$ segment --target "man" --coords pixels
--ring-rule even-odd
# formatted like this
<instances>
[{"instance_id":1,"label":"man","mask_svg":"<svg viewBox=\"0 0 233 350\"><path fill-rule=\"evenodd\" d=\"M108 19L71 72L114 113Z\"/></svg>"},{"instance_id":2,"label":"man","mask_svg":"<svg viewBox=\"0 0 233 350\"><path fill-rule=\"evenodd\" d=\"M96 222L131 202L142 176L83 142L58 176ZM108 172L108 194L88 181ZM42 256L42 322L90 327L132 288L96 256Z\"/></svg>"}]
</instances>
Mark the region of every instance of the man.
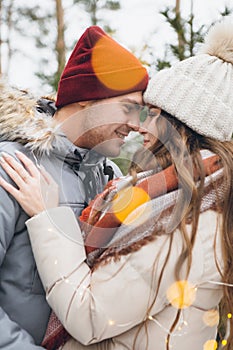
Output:
<instances>
[{"instance_id":1,"label":"man","mask_svg":"<svg viewBox=\"0 0 233 350\"><path fill-rule=\"evenodd\" d=\"M2 82L0 86L0 136L1 140L0 151L12 154L18 149L26 153L37 163L45 167L55 179L61 189L60 196L60 204L70 206L78 216L88 202L98 193L102 191L109 178L120 175L120 171L114 163L108 160L105 156L118 156L125 137L132 130L139 130L139 113L142 102L142 91L146 88L148 77L146 70L134 56L111 38L96 25L87 29L79 40L68 61L60 80L56 102L56 111L52 119L50 113L51 102L46 106L36 104L34 99L24 92L7 88ZM28 217L15 200L0 188L0 307L0 348L6 350L26 350L41 349L40 344L43 338L49 318L50 310L46 302L44 291L37 272L25 224ZM6 174L0 169L0 175L6 178ZM45 193L45 200L50 202Z\"/></svg>"}]
</instances>

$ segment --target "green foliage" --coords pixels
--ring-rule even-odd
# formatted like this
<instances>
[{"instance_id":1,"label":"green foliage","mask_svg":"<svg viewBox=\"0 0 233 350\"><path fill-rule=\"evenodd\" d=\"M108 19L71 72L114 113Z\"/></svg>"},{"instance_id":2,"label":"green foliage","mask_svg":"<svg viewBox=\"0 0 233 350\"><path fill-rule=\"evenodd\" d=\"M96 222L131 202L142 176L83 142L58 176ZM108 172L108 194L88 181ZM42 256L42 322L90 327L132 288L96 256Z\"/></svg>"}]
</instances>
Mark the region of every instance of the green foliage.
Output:
<instances>
[{"instance_id":1,"label":"green foliage","mask_svg":"<svg viewBox=\"0 0 233 350\"><path fill-rule=\"evenodd\" d=\"M169 61L163 60L158 59L156 63L156 70L159 71L166 68L170 68L171 67L171 63Z\"/></svg>"},{"instance_id":2,"label":"green foliage","mask_svg":"<svg viewBox=\"0 0 233 350\"><path fill-rule=\"evenodd\" d=\"M112 161L119 167L122 172L123 175L127 175L130 164L130 160L125 158L117 157L119 158L113 158Z\"/></svg>"},{"instance_id":3,"label":"green foliage","mask_svg":"<svg viewBox=\"0 0 233 350\"><path fill-rule=\"evenodd\" d=\"M56 73L54 74L48 74L41 72L35 72L35 74L39 79L47 84L51 87L53 91L57 91L58 83L59 83L60 75Z\"/></svg>"},{"instance_id":4,"label":"green foliage","mask_svg":"<svg viewBox=\"0 0 233 350\"><path fill-rule=\"evenodd\" d=\"M49 34L51 33L51 24L54 20L54 16L52 12L50 14L48 10L42 12L41 6L37 6L30 7L22 7L17 9L17 13L19 17L23 20L17 22L17 30L25 35L29 37L34 37L35 43L36 43L36 47L41 48L48 48L49 44L48 38L50 38ZM35 30L29 30L25 33L25 26L29 28L35 28Z\"/></svg>"},{"instance_id":5,"label":"green foliage","mask_svg":"<svg viewBox=\"0 0 233 350\"><path fill-rule=\"evenodd\" d=\"M233 9L228 7L229 6L225 6L225 7L224 11L220 13L222 17L223 16L227 16L231 14L232 14L233 10Z\"/></svg>"},{"instance_id":6,"label":"green foliage","mask_svg":"<svg viewBox=\"0 0 233 350\"><path fill-rule=\"evenodd\" d=\"M174 7L167 7L166 9L160 12L165 18L166 22L170 25L177 35L177 43L169 45L171 53L174 57L180 61L194 55L194 49L197 44L203 41L204 34L204 26L202 25L194 31L193 27L194 17L192 10L188 19L182 18L180 12Z\"/></svg>"},{"instance_id":7,"label":"green foliage","mask_svg":"<svg viewBox=\"0 0 233 350\"><path fill-rule=\"evenodd\" d=\"M52 73L48 73L49 67L51 61L55 62L57 61L56 44L56 31L51 31L51 28L56 28L56 19L54 14L55 8L47 9L49 8L44 9L39 5L34 5L28 6L24 5L24 6L17 8L17 14L21 19L21 21L18 21L16 27L17 31L23 35L31 38L33 37L35 45L41 52L40 57L42 57L40 60L40 70L34 73L40 79L42 83L50 87L52 91L56 91L57 85L58 80L56 75L56 65L54 70L51 66ZM49 49L50 48L49 56L46 56L42 53ZM31 29L25 32L25 27Z\"/></svg>"},{"instance_id":8,"label":"green foliage","mask_svg":"<svg viewBox=\"0 0 233 350\"><path fill-rule=\"evenodd\" d=\"M73 0L74 4L79 4L83 5L86 12L89 13L92 25L97 25L101 23L103 28L107 33L111 34L115 31L111 28L111 25L105 22L101 16L102 11L104 10L115 11L120 9L121 8L120 3L120 1L115 0Z\"/></svg>"},{"instance_id":9,"label":"green foliage","mask_svg":"<svg viewBox=\"0 0 233 350\"><path fill-rule=\"evenodd\" d=\"M168 49L171 54L171 59L174 58L180 61L184 59L188 58L194 55L199 43L202 43L204 39L204 36L208 28L204 25L199 26L198 28L194 30L194 22L195 18L191 8L189 18L182 18L179 10L175 7L167 7L159 13L164 17L166 21L171 27L177 35L177 42L172 44L167 45ZM167 58L168 53L167 51L164 59L158 59L155 65L157 70L158 70L171 66L170 62ZM226 6L224 11L219 15L224 16L231 14L233 10Z\"/></svg>"},{"instance_id":10,"label":"green foliage","mask_svg":"<svg viewBox=\"0 0 233 350\"><path fill-rule=\"evenodd\" d=\"M143 136L136 132L131 132L121 150L121 151L120 155L116 158L111 159L119 166L124 176L128 173L128 170L133 157L133 155L137 150L138 148L142 146L142 142Z\"/></svg>"},{"instance_id":11,"label":"green foliage","mask_svg":"<svg viewBox=\"0 0 233 350\"><path fill-rule=\"evenodd\" d=\"M50 6L43 7L41 4L36 5L29 1L27 5L14 1L0 0L0 34L1 38L0 45L7 45L8 52L7 59L8 71L11 58L17 51L22 50L11 44L11 32L17 32L18 36L29 38L34 40L35 47L39 49L38 56L40 59L40 66L39 71L35 73L39 78L43 84L49 86L54 91L56 91L59 78L64 59L60 61L56 40L58 33L56 14L55 1L49 2ZM173 7L166 7L160 13L177 36L177 41L170 44L166 43L166 39L164 39L164 45L166 50L163 58L156 58L153 45L144 42L142 50L142 63L149 67L153 65L157 71L169 67L175 60L181 60L194 55L197 48L197 44L203 41L203 37L207 29L203 24L197 28L195 21L195 17L191 9L187 18L183 18L177 8ZM73 6L77 11L81 8L85 10L89 15L91 24L99 24L108 34L113 35L115 32L111 25L111 21L106 20L106 11L118 11L121 7L121 0L73 0ZM233 13L232 9L226 6L224 11L219 14L224 17ZM66 52L71 47L64 47L64 58ZM29 57L33 55L29 50L27 53Z\"/></svg>"},{"instance_id":12,"label":"green foliage","mask_svg":"<svg viewBox=\"0 0 233 350\"><path fill-rule=\"evenodd\" d=\"M7 11L7 6L8 2L4 3L4 1L0 0L2 6L4 6L5 13L13 13L12 21L15 21L8 24L9 28L14 24L14 30L24 37L33 38L35 46L40 50L39 57L43 57L40 60L40 70L34 73L40 80L43 85L49 87L54 93L57 89L57 88L61 72L64 67L64 62L59 60L62 53L58 51L57 44L58 27L57 22L55 0L51 5L48 11L48 7L44 8L43 6L29 3L28 5L16 5ZM100 23L104 30L111 35L115 32L111 25L104 20L102 14L103 10L112 11L120 10L120 1L100 0L73 0L73 4L84 6L85 11L89 13L91 24L96 25ZM64 47L63 51L64 57L69 47ZM26 32L25 28L30 28Z\"/></svg>"},{"instance_id":13,"label":"green foliage","mask_svg":"<svg viewBox=\"0 0 233 350\"><path fill-rule=\"evenodd\" d=\"M106 1L105 8L111 10L118 10L122 7L120 7L120 2L118 1Z\"/></svg>"}]
</instances>

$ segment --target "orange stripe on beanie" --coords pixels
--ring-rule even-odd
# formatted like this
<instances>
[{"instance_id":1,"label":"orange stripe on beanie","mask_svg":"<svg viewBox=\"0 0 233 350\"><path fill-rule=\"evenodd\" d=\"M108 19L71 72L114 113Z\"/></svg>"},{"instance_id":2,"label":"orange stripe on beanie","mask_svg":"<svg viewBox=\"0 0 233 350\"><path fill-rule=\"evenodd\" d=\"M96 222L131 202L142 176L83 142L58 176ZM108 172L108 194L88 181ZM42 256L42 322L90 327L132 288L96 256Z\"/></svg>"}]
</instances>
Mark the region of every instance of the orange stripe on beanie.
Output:
<instances>
[{"instance_id":1,"label":"orange stripe on beanie","mask_svg":"<svg viewBox=\"0 0 233 350\"><path fill-rule=\"evenodd\" d=\"M77 43L65 67L59 83L56 104L58 108L76 102L109 98L138 91L144 91L148 82L148 75L147 71L136 57L110 37L98 26L90 26L83 34Z\"/></svg>"}]
</instances>

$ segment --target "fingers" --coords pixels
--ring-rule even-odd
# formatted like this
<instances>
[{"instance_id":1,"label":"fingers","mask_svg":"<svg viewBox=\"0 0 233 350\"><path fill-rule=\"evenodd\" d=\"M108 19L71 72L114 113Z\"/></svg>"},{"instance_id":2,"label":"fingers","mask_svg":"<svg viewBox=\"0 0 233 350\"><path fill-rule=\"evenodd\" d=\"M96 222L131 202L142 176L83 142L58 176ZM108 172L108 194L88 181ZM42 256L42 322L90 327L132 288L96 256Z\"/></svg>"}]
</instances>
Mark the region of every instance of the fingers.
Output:
<instances>
[{"instance_id":1,"label":"fingers","mask_svg":"<svg viewBox=\"0 0 233 350\"><path fill-rule=\"evenodd\" d=\"M42 175L44 180L49 184L56 184L54 180L50 174L45 170L45 168L41 165L36 166L25 154L19 151L16 151L15 153L20 160L28 170L33 177L38 178Z\"/></svg>"},{"instance_id":2,"label":"fingers","mask_svg":"<svg viewBox=\"0 0 233 350\"><path fill-rule=\"evenodd\" d=\"M55 183L55 182L52 177L45 169L42 165L35 166L35 165L26 155L19 151L15 151L17 156L21 161L24 165L29 171L32 176L38 178L41 174L45 180L48 184L52 184Z\"/></svg>"},{"instance_id":3,"label":"fingers","mask_svg":"<svg viewBox=\"0 0 233 350\"><path fill-rule=\"evenodd\" d=\"M22 163L18 162L15 158L8 154L4 152L1 152L0 163L2 167L5 171L11 178L19 188L21 188L26 184L30 182L34 177L34 179L38 180L42 177L40 177L41 173L40 171L28 157L21 152L17 151L15 151L17 157ZM44 180L44 175L43 178Z\"/></svg>"},{"instance_id":4,"label":"fingers","mask_svg":"<svg viewBox=\"0 0 233 350\"><path fill-rule=\"evenodd\" d=\"M45 181L48 185L57 185L57 184L49 173L45 169L42 165L37 167L26 155L19 151L15 151L17 157L21 162L19 162L13 157L5 152L1 152L0 157L0 163L3 168L6 172L16 184L20 188L26 183L33 179Z\"/></svg>"},{"instance_id":5,"label":"fingers","mask_svg":"<svg viewBox=\"0 0 233 350\"><path fill-rule=\"evenodd\" d=\"M2 153L1 152L0 163L2 167L9 176L15 183L20 189L24 184L27 178L30 176L26 170L24 172L20 169L23 168L14 158L9 155ZM14 163L18 163L18 165L16 164ZM21 170L21 174L20 172Z\"/></svg>"},{"instance_id":6,"label":"fingers","mask_svg":"<svg viewBox=\"0 0 233 350\"><path fill-rule=\"evenodd\" d=\"M22 167L17 161L16 163L20 166L16 166L21 169L22 173L26 174L25 173L25 168L27 169L32 176L36 178L38 178L40 176L40 172L33 162L29 159L26 155L19 151L15 151L16 154L19 159L23 164L26 167Z\"/></svg>"}]
</instances>

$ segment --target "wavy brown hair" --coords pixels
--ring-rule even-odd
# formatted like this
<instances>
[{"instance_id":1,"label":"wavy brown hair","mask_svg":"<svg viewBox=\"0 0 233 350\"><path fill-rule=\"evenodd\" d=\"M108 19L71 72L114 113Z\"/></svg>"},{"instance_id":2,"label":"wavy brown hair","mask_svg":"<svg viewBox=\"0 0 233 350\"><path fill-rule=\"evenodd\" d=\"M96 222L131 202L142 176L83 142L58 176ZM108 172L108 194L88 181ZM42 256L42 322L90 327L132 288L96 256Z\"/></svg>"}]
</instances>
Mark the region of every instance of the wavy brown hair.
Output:
<instances>
[{"instance_id":1,"label":"wavy brown hair","mask_svg":"<svg viewBox=\"0 0 233 350\"><path fill-rule=\"evenodd\" d=\"M196 236L200 212L200 207L204 189L204 183L205 175L201 153L203 149L208 150L218 155L223 169L224 193L224 199L217 200L216 207L216 211L220 212L222 216L220 231L222 247L222 256L224 269L220 271L224 285L223 288L223 299L224 309L233 314L233 194L233 141L222 142L200 135L172 116L164 111L161 111L161 115L155 120L158 139L154 145L148 150L142 149L137 152L134 157L129 170L130 173L138 172L152 167L161 170L174 163L179 180L179 185L182 189L183 197L182 203L179 209L180 220L176 227L180 230L184 243L182 253L176 263L175 274L178 281L182 266L186 266L186 276L188 277L192 261L192 251ZM233 350L233 327L230 325L227 344L225 348L228 350ZM171 234L170 248L168 252L166 261L160 274L159 281L161 281L166 263L170 255L173 235ZM180 310L178 310L176 317L170 329L170 333L173 331L180 317ZM196 185L193 173L194 167L199 177L199 186ZM188 221L191 225L191 234L189 237L186 227ZM170 335L167 336L167 350L169 346ZM155 300L160 286L158 284L154 299ZM216 198L218 199L218 190L216 187ZM149 316L153 302L148 312ZM133 346L136 346L136 338Z\"/></svg>"}]
</instances>

